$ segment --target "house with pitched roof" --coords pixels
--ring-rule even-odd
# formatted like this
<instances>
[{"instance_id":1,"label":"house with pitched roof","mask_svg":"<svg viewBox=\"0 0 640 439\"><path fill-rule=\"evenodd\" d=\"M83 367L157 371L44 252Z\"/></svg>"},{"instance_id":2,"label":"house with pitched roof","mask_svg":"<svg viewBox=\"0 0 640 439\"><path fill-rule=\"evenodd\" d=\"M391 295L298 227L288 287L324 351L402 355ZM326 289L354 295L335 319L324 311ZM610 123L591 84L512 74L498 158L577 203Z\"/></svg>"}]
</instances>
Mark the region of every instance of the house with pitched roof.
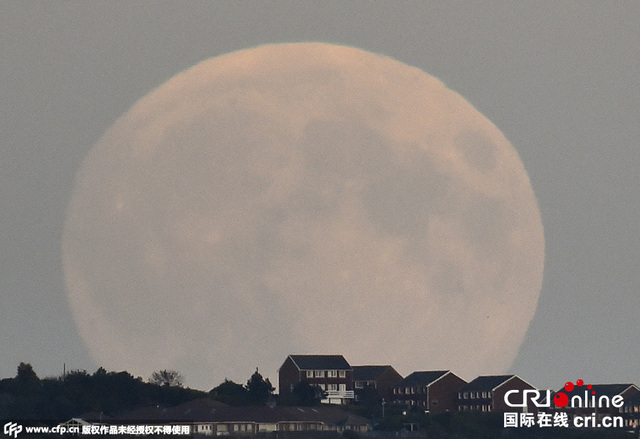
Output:
<instances>
[{"instance_id":1,"label":"house with pitched roof","mask_svg":"<svg viewBox=\"0 0 640 439\"><path fill-rule=\"evenodd\" d=\"M354 392L353 369L342 355L289 355L278 371L279 383L278 387L280 396L292 393L296 385L304 381L312 386L316 386L322 390L325 396L322 402L333 404L345 404L354 400Z\"/></svg>"},{"instance_id":2,"label":"house with pitched roof","mask_svg":"<svg viewBox=\"0 0 640 439\"><path fill-rule=\"evenodd\" d=\"M364 365L362 366L353 366L353 374L355 398L356 402L360 400L363 393L367 388L375 390L378 396L387 402L391 402L392 390L393 386L402 380L402 376L390 365Z\"/></svg>"},{"instance_id":3,"label":"house with pitched roof","mask_svg":"<svg viewBox=\"0 0 640 439\"><path fill-rule=\"evenodd\" d=\"M494 411L501 412L509 412L520 411L516 408L507 406L504 397L506 392L510 390L536 390L535 387L525 381L516 375L490 375L488 376L480 376L468 383L457 391L456 400L457 410L461 412L472 411L477 411L490 412ZM534 405L532 405L519 410L536 411Z\"/></svg>"},{"instance_id":4,"label":"house with pitched roof","mask_svg":"<svg viewBox=\"0 0 640 439\"><path fill-rule=\"evenodd\" d=\"M412 373L392 387L392 401L397 404L404 404L408 406L415 406L420 407L429 412L436 413L456 410L456 392L466 384L466 381L459 377L451 371L445 370L438 371L417 371Z\"/></svg>"}]
</instances>

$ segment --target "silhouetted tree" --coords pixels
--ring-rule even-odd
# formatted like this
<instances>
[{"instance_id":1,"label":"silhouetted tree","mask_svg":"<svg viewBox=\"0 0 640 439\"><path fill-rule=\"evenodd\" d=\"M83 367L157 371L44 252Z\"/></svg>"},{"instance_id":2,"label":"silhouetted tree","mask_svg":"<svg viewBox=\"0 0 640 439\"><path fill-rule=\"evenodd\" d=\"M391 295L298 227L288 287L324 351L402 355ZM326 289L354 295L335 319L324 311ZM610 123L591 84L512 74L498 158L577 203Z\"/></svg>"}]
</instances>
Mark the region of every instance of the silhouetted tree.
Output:
<instances>
[{"instance_id":1,"label":"silhouetted tree","mask_svg":"<svg viewBox=\"0 0 640 439\"><path fill-rule=\"evenodd\" d=\"M294 386L292 393L294 397L293 405L302 406L314 406L319 405L324 396L324 393L321 388L317 386L313 386L307 381L303 380Z\"/></svg>"},{"instance_id":2,"label":"silhouetted tree","mask_svg":"<svg viewBox=\"0 0 640 439\"><path fill-rule=\"evenodd\" d=\"M32 364L28 363L21 362L17 368L17 375L16 377L19 382L24 384L31 383L35 383L39 382L39 378L33 369Z\"/></svg>"},{"instance_id":3,"label":"silhouetted tree","mask_svg":"<svg viewBox=\"0 0 640 439\"><path fill-rule=\"evenodd\" d=\"M268 378L265 380L256 368L255 372L247 382L246 387L248 394L249 403L253 405L265 405L272 396L273 392L275 389L271 384Z\"/></svg>"},{"instance_id":4,"label":"silhouetted tree","mask_svg":"<svg viewBox=\"0 0 640 439\"><path fill-rule=\"evenodd\" d=\"M149 379L149 383L161 386L182 387L184 379L182 375L177 371L164 369L166 370L155 371Z\"/></svg>"},{"instance_id":5,"label":"silhouetted tree","mask_svg":"<svg viewBox=\"0 0 640 439\"><path fill-rule=\"evenodd\" d=\"M213 399L230 405L237 406L246 405L248 402L248 392L245 387L232 381L225 379L225 381L210 391L209 396Z\"/></svg>"},{"instance_id":6,"label":"silhouetted tree","mask_svg":"<svg viewBox=\"0 0 640 439\"><path fill-rule=\"evenodd\" d=\"M368 385L359 391L359 400L358 404L370 408L377 408L381 407L382 399L379 393L374 387Z\"/></svg>"},{"instance_id":7,"label":"silhouetted tree","mask_svg":"<svg viewBox=\"0 0 640 439\"><path fill-rule=\"evenodd\" d=\"M72 370L63 377L39 379L29 363L21 363L18 367L17 377L0 380L0 419L46 419L67 420L72 417L88 412L99 412L109 416L113 416L138 407L153 405L173 406L206 395L202 392L175 386L145 383L141 378L135 378L127 372L107 372L104 368L100 368L92 375L83 370Z\"/></svg>"}]
</instances>

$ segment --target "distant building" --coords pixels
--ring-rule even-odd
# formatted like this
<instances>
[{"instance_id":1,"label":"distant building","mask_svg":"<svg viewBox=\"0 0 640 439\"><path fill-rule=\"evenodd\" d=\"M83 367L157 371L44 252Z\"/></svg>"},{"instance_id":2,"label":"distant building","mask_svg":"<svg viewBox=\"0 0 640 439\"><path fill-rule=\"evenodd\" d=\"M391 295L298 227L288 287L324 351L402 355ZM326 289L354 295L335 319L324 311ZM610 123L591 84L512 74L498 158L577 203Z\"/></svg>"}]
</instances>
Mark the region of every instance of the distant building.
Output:
<instances>
[{"instance_id":1,"label":"distant building","mask_svg":"<svg viewBox=\"0 0 640 439\"><path fill-rule=\"evenodd\" d=\"M342 355L289 355L279 369L279 395L286 395L291 393L297 384L304 381L308 382L311 386L317 386L325 393L326 397L322 402L333 404L345 404L354 400L354 392L353 369Z\"/></svg>"},{"instance_id":2,"label":"distant building","mask_svg":"<svg viewBox=\"0 0 640 439\"><path fill-rule=\"evenodd\" d=\"M393 386L393 390L392 401L397 404L403 404L420 407L427 411L434 413L449 411L455 411L456 407L456 392L467 383L464 380L450 371L417 371L412 373L402 380Z\"/></svg>"},{"instance_id":3,"label":"distant building","mask_svg":"<svg viewBox=\"0 0 640 439\"><path fill-rule=\"evenodd\" d=\"M493 376L479 376L458 390L456 401L457 409L461 412L472 411L493 412L491 411L504 412L527 411L535 411L535 407L516 408L507 406L504 399L505 393L510 390L536 390L535 387L525 381L516 375L497 375Z\"/></svg>"},{"instance_id":4,"label":"distant building","mask_svg":"<svg viewBox=\"0 0 640 439\"><path fill-rule=\"evenodd\" d=\"M402 380L402 376L390 365L365 365L361 366L353 366L353 378L354 384L355 400L359 401L363 391L367 388L375 389L379 397L388 402L392 402L392 387Z\"/></svg>"}]
</instances>

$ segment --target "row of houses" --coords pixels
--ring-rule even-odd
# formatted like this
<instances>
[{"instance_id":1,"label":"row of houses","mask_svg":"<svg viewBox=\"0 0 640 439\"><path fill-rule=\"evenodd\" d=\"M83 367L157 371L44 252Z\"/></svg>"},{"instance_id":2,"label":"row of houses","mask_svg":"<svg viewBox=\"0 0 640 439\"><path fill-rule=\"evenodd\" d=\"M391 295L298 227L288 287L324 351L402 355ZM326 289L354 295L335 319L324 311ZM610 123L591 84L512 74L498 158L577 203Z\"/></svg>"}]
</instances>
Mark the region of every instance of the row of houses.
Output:
<instances>
[{"instance_id":1,"label":"row of houses","mask_svg":"<svg viewBox=\"0 0 640 439\"><path fill-rule=\"evenodd\" d=\"M538 389L516 375L498 375L480 376L468 382L449 370L416 371L403 378L391 365L371 365L351 366L342 355L289 355L278 370L280 397L292 393L302 382L322 390L325 405L310 407L290 407L272 404L262 407L234 407L209 399L198 399L173 407L145 407L114 418L106 418L100 414L88 414L67 422L66 427L76 427L81 434L146 434L150 432L169 432L186 435L229 436L252 436L284 432L341 432L347 431L366 432L372 430L372 420L341 410L339 405L357 403L371 397L373 391L381 404L396 404L433 414L445 412L502 412L506 415L521 412L528 414L565 412L571 418L580 416L591 419L593 427L597 427L604 417L614 417L620 421L615 427L637 432L640 425L640 390L635 384L607 384L587 385L579 382L573 389L564 388L556 391ZM558 395L565 399L566 405L555 403Z\"/></svg>"},{"instance_id":2,"label":"row of houses","mask_svg":"<svg viewBox=\"0 0 640 439\"><path fill-rule=\"evenodd\" d=\"M352 414L335 406L301 407L283 407L272 405L261 407L234 407L208 398L201 398L172 407L149 406L125 413L117 417L109 417L96 413L89 413L73 419L64 424L66 431L76 431L80 434L106 435L117 434L147 435L156 434L219 436L250 436L263 435L276 432L336 432L341 433L347 430L358 432L365 432L371 429L370 421L363 417Z\"/></svg>"},{"instance_id":3,"label":"row of houses","mask_svg":"<svg viewBox=\"0 0 640 439\"><path fill-rule=\"evenodd\" d=\"M363 396L366 389L374 389L384 403L400 404L420 409L430 413L439 413L448 411L467 412L553 412L563 409L570 417L596 413L596 417L615 416L622 420L626 429L638 429L640 422L640 389L634 384L603 384L593 385L589 388L577 386L571 391L563 389L556 391L537 388L516 375L498 375L480 376L468 382L449 370L425 371L416 371L403 378L391 365L371 365L351 366L342 355L289 355L278 371L280 396L291 393L299 383L305 382L322 390L325 396L324 403L337 404L357 403ZM573 405L559 408L554 402L554 397L562 392ZM616 395L624 403L619 407L614 406L611 402ZM509 393L509 403L523 407L510 407L504 397ZM587 391L588 401L584 401L584 391Z\"/></svg>"},{"instance_id":4,"label":"row of houses","mask_svg":"<svg viewBox=\"0 0 640 439\"><path fill-rule=\"evenodd\" d=\"M335 404L346 404L360 401L366 389L374 389L380 398L388 403L419 407L434 413L449 411L483 411L502 410L506 407L501 402L504 392L513 389L523 390L535 388L515 375L487 376L479 377L469 383L451 371L446 370L432 371L416 371L404 378L390 365L373 365L351 366L343 355L289 355L278 371L280 396L293 392L298 383L305 382L322 390L325 396L324 403Z\"/></svg>"}]
</instances>

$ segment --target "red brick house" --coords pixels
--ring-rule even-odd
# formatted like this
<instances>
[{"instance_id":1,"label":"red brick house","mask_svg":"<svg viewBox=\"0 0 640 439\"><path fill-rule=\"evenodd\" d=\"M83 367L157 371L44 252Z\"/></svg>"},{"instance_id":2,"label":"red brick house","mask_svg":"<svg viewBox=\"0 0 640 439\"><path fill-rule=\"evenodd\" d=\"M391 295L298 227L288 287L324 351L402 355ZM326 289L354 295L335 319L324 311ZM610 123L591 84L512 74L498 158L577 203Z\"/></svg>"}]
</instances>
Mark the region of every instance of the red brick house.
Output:
<instances>
[{"instance_id":1,"label":"red brick house","mask_svg":"<svg viewBox=\"0 0 640 439\"><path fill-rule=\"evenodd\" d=\"M515 375L496 375L494 376L480 376L470 382L458 390L456 400L457 410L462 412L469 411L479 411L488 412L492 411L503 412L534 411L534 407L520 408L510 407L506 405L504 398L505 393L510 390L536 390L535 387Z\"/></svg>"},{"instance_id":2,"label":"red brick house","mask_svg":"<svg viewBox=\"0 0 640 439\"><path fill-rule=\"evenodd\" d=\"M379 397L388 402L392 401L392 387L402 380L402 376L390 365L366 365L362 366L353 366L353 375L355 396L355 400L359 401L362 393L367 388L375 389Z\"/></svg>"},{"instance_id":3,"label":"red brick house","mask_svg":"<svg viewBox=\"0 0 640 439\"><path fill-rule=\"evenodd\" d=\"M354 400L353 369L342 355L289 355L279 369L279 395L285 395L290 394L298 383L305 381L311 385L319 387L327 397L321 402L335 404L345 404Z\"/></svg>"},{"instance_id":4,"label":"red brick house","mask_svg":"<svg viewBox=\"0 0 640 439\"><path fill-rule=\"evenodd\" d=\"M450 371L416 371L411 374L393 386L393 390L392 401L397 404L403 404L420 407L427 411L434 413L456 410L456 392L465 385L467 382Z\"/></svg>"}]
</instances>

